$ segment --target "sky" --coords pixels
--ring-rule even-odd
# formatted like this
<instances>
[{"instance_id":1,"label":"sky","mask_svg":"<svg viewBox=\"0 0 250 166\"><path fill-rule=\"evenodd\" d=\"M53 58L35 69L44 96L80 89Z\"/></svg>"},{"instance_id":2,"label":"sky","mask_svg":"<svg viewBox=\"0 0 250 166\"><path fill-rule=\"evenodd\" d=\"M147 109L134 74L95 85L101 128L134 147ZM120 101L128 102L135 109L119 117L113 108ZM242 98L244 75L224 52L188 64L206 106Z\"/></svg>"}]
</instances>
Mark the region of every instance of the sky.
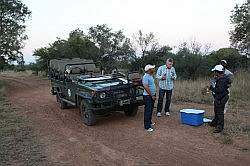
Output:
<instances>
[{"instance_id":1,"label":"sky","mask_svg":"<svg viewBox=\"0 0 250 166\"><path fill-rule=\"evenodd\" d=\"M146 33L153 32L161 45L168 45L172 47L179 46L182 42L194 40L204 45L210 44L214 50L224 47L230 47L229 36L229 32L231 27L230 22L230 16L232 10L236 4L241 4L246 0L41 0L21 0L32 12L32 16L26 23L27 27L26 32L29 38L25 43L25 47L23 50L24 58L27 63L36 61L32 55L35 49L47 46L55 41L58 37L64 39L68 38L68 34L73 30L79 28L87 33L88 28L100 24L106 24L114 30L123 30L127 37L132 37L139 29Z\"/></svg>"}]
</instances>

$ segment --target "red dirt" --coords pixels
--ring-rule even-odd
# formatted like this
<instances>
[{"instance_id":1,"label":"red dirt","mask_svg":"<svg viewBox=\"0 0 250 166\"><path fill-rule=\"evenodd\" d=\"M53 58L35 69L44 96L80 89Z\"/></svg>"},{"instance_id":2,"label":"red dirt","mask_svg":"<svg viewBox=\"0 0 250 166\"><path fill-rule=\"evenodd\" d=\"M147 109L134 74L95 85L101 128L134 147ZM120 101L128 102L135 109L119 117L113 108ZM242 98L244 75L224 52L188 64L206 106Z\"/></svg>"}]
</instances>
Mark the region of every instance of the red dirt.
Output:
<instances>
[{"instance_id":1,"label":"red dirt","mask_svg":"<svg viewBox=\"0 0 250 166\"><path fill-rule=\"evenodd\" d=\"M3 75L0 78L8 81L8 98L13 107L17 108L18 112L31 120L35 130L45 145L46 154L51 161L59 165L156 165L185 165L196 166L205 165L209 166L236 165L242 166L250 164L250 158L239 150L231 145L226 145L219 142L213 134L208 126L193 127L182 125L179 121L178 110L182 108L194 107L194 104L173 104L173 114L169 117L156 118L154 113L154 122L156 122L155 132L151 133L147 133L143 128L143 106L136 117L129 118L122 113L115 113L111 116L98 120L97 125L90 127L85 126L81 121L79 113L77 109L73 109L61 110L57 104L54 96L50 95L50 86L48 80L39 78L34 76L24 77L14 77ZM201 109L212 110L212 106L202 105L195 105Z\"/></svg>"}]
</instances>

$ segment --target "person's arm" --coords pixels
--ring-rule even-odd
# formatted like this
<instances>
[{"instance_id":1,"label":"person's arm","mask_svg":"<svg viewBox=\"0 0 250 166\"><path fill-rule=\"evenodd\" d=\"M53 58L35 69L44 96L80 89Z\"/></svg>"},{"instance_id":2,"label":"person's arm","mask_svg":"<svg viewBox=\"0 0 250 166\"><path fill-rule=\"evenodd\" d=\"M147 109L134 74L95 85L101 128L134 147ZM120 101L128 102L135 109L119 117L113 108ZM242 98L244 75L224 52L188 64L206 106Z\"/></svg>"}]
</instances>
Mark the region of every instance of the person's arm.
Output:
<instances>
[{"instance_id":1,"label":"person's arm","mask_svg":"<svg viewBox=\"0 0 250 166\"><path fill-rule=\"evenodd\" d=\"M148 81L150 80L146 79L143 79L143 86L148 95L149 95L155 100L156 97L152 95L152 94L148 85Z\"/></svg>"},{"instance_id":2,"label":"person's arm","mask_svg":"<svg viewBox=\"0 0 250 166\"><path fill-rule=\"evenodd\" d=\"M162 73L162 67L160 66L157 71L156 76L157 79L162 80L162 76L163 78Z\"/></svg>"},{"instance_id":3,"label":"person's arm","mask_svg":"<svg viewBox=\"0 0 250 166\"><path fill-rule=\"evenodd\" d=\"M152 96L148 85L147 84L143 84L143 86L146 92L151 96Z\"/></svg>"},{"instance_id":4,"label":"person's arm","mask_svg":"<svg viewBox=\"0 0 250 166\"><path fill-rule=\"evenodd\" d=\"M176 80L177 79L177 75L174 67L172 69L171 76L173 80Z\"/></svg>"}]
</instances>

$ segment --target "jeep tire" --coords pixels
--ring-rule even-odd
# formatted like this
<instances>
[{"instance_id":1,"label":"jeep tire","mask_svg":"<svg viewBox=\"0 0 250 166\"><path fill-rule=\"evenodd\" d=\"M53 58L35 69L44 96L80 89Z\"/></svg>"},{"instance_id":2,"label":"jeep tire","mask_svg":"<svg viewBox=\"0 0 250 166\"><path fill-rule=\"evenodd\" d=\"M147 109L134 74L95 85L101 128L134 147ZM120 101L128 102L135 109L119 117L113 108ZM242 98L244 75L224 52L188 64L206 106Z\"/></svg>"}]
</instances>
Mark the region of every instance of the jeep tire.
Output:
<instances>
[{"instance_id":1,"label":"jeep tire","mask_svg":"<svg viewBox=\"0 0 250 166\"><path fill-rule=\"evenodd\" d=\"M61 109L66 109L67 107L67 103L61 99L60 95L57 93L56 98L58 102Z\"/></svg>"},{"instance_id":2,"label":"jeep tire","mask_svg":"<svg viewBox=\"0 0 250 166\"><path fill-rule=\"evenodd\" d=\"M82 100L80 103L80 109L81 119L84 124L88 126L92 126L96 124L96 117L92 110L88 108L84 105L84 101Z\"/></svg>"},{"instance_id":3,"label":"jeep tire","mask_svg":"<svg viewBox=\"0 0 250 166\"><path fill-rule=\"evenodd\" d=\"M130 116L131 117L136 116L136 115L138 111L138 106L134 105L132 105L124 108L126 109L124 111L126 116Z\"/></svg>"}]
</instances>

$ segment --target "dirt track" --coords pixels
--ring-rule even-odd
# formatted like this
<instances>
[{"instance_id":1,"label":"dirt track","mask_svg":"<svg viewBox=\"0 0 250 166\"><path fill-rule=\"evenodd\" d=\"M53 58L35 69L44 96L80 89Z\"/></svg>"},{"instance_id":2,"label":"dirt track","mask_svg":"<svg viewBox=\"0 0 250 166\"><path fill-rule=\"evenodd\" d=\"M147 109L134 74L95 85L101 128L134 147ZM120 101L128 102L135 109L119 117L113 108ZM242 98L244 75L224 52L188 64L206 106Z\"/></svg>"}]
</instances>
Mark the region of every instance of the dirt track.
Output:
<instances>
[{"instance_id":1,"label":"dirt track","mask_svg":"<svg viewBox=\"0 0 250 166\"><path fill-rule=\"evenodd\" d=\"M48 80L32 76L28 77L14 77L3 75L0 78L8 81L8 99L16 109L17 107L19 113L31 119L35 130L40 137L42 142L46 144L46 154L52 162L56 163L55 165L148 165L188 165L192 166L209 165L216 165L220 166L225 165L238 165L242 166L250 164L250 159L245 155L241 155L241 151L230 145L221 144L213 135L209 126L193 127L181 125L179 121L178 110L182 108L193 107L190 105L173 105L173 112L171 117L162 117L158 119L154 118L154 122L156 122L156 131L153 133L148 133L143 130L143 107L136 117L129 118L121 113L115 113L114 115L98 120L97 126L89 127L85 126L80 120L79 113L77 109L60 110L57 104L54 96L50 95L50 88ZM204 105L197 105L197 107L211 111L212 107Z\"/></svg>"}]
</instances>

